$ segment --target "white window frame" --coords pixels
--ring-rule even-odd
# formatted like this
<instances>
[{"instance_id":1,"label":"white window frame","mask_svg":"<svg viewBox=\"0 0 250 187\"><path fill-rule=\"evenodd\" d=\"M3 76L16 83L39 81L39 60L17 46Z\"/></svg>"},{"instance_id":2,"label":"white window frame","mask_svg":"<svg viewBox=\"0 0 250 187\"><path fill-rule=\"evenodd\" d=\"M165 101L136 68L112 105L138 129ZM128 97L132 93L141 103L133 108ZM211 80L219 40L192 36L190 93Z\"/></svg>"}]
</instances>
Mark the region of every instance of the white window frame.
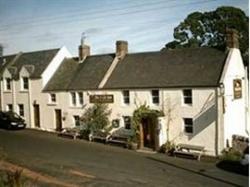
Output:
<instances>
[{"instance_id":1,"label":"white window frame","mask_svg":"<svg viewBox=\"0 0 250 187\"><path fill-rule=\"evenodd\" d=\"M75 127L76 127L80 126L80 116L78 115L73 115L73 118ZM76 118L79 118L78 121L79 121L79 125L76 124L77 122Z\"/></svg>"},{"instance_id":2,"label":"white window frame","mask_svg":"<svg viewBox=\"0 0 250 187\"><path fill-rule=\"evenodd\" d=\"M11 104L7 104L6 107L6 111L14 111L13 110L13 105ZM11 110L10 109L11 107Z\"/></svg>"},{"instance_id":3,"label":"white window frame","mask_svg":"<svg viewBox=\"0 0 250 187\"><path fill-rule=\"evenodd\" d=\"M77 92L78 100L79 105L82 106L84 103L84 97L83 92Z\"/></svg>"},{"instance_id":4,"label":"white window frame","mask_svg":"<svg viewBox=\"0 0 250 187\"><path fill-rule=\"evenodd\" d=\"M125 128L127 130L131 130L132 128L132 117L130 116L123 116L124 129ZM127 128L126 127L126 122L127 124L126 119L128 119L129 117L129 123L130 121L129 126L131 127Z\"/></svg>"},{"instance_id":5,"label":"white window frame","mask_svg":"<svg viewBox=\"0 0 250 187\"><path fill-rule=\"evenodd\" d=\"M50 93L49 96L49 103L52 104L56 104L57 100L56 94L54 93Z\"/></svg>"},{"instance_id":6,"label":"white window frame","mask_svg":"<svg viewBox=\"0 0 250 187\"><path fill-rule=\"evenodd\" d=\"M192 105L193 103L193 93L192 89L184 89L182 90L183 100L183 104L186 105ZM186 91L190 91L191 93L191 95L189 95L185 94ZM191 99L191 102L186 102L186 99Z\"/></svg>"},{"instance_id":7,"label":"white window frame","mask_svg":"<svg viewBox=\"0 0 250 187\"><path fill-rule=\"evenodd\" d=\"M18 114L23 117L24 117L25 113L24 112L24 104L18 104ZM21 108L22 108L22 109L21 110Z\"/></svg>"},{"instance_id":8,"label":"white window frame","mask_svg":"<svg viewBox=\"0 0 250 187\"><path fill-rule=\"evenodd\" d=\"M161 104L160 103L160 91L157 89L153 89L155 90L151 90L151 100L152 104L157 105ZM157 91L158 93L158 95L154 95L153 91L154 92ZM158 101L159 102L155 102L154 99L157 99Z\"/></svg>"},{"instance_id":9,"label":"white window frame","mask_svg":"<svg viewBox=\"0 0 250 187\"><path fill-rule=\"evenodd\" d=\"M190 135L194 133L194 125L193 118L183 118L183 122L184 132L185 134ZM192 128L192 132L188 132L186 131L186 127L191 127ZM186 123L187 121L185 120L190 120L193 122L190 124Z\"/></svg>"},{"instance_id":10,"label":"white window frame","mask_svg":"<svg viewBox=\"0 0 250 187\"><path fill-rule=\"evenodd\" d=\"M124 106L125 105L129 105L130 103L130 91L128 90L124 90L122 91L122 95L123 99L122 97L123 101Z\"/></svg>"},{"instance_id":11,"label":"white window frame","mask_svg":"<svg viewBox=\"0 0 250 187\"><path fill-rule=\"evenodd\" d=\"M77 106L77 99L76 92L70 92L70 94L71 106ZM74 94L74 99L73 97Z\"/></svg>"},{"instance_id":12,"label":"white window frame","mask_svg":"<svg viewBox=\"0 0 250 187\"><path fill-rule=\"evenodd\" d=\"M6 77L4 80L4 91L11 91L11 78L10 77ZM9 89L8 87L9 85Z\"/></svg>"},{"instance_id":13,"label":"white window frame","mask_svg":"<svg viewBox=\"0 0 250 187\"><path fill-rule=\"evenodd\" d=\"M29 90L29 78L27 77L22 77L21 80L21 90L25 91ZM25 88L26 83L25 80L27 80L27 88Z\"/></svg>"}]
</instances>

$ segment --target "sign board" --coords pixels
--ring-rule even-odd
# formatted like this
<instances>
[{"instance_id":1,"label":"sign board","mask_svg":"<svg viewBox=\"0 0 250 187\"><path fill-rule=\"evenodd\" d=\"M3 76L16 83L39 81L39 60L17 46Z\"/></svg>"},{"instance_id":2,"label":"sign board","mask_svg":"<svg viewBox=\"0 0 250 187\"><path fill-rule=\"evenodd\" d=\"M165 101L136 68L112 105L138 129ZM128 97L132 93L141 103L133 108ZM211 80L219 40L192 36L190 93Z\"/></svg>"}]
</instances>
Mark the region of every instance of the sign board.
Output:
<instances>
[{"instance_id":1,"label":"sign board","mask_svg":"<svg viewBox=\"0 0 250 187\"><path fill-rule=\"evenodd\" d=\"M113 95L90 95L90 103L112 103L114 102L114 98Z\"/></svg>"},{"instance_id":2,"label":"sign board","mask_svg":"<svg viewBox=\"0 0 250 187\"><path fill-rule=\"evenodd\" d=\"M234 99L238 99L242 98L242 83L241 79L234 79L233 82Z\"/></svg>"}]
</instances>

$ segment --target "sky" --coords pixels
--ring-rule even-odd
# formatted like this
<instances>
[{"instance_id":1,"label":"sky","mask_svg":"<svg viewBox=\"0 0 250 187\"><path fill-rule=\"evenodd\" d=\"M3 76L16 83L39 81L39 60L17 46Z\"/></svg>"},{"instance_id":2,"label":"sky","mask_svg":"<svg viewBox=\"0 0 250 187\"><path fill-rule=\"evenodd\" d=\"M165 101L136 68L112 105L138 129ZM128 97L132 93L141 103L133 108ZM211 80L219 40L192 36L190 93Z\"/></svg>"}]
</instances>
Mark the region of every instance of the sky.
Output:
<instances>
[{"instance_id":1,"label":"sky","mask_svg":"<svg viewBox=\"0 0 250 187\"><path fill-rule=\"evenodd\" d=\"M4 47L3 51L4 55L13 54L21 51L25 52L57 48L64 46L74 55L77 55L82 32L86 35L85 43L91 47L91 54L98 54L111 53L115 51L115 42L118 40L127 40L130 53L149 51L155 51L159 50L165 46L165 44L173 40L173 30L187 15L195 11L205 12L214 10L220 6L232 6L240 8L249 16L249 4L248 0L0 0L0 42Z\"/></svg>"}]
</instances>

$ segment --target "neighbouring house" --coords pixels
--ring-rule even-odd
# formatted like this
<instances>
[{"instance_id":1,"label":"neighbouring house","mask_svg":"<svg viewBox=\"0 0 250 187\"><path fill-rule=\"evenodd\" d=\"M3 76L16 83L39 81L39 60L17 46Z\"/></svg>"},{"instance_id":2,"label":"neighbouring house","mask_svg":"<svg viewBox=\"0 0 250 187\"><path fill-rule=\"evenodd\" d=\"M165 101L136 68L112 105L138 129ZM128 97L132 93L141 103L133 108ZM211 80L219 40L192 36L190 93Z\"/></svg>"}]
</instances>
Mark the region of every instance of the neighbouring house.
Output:
<instances>
[{"instance_id":1,"label":"neighbouring house","mask_svg":"<svg viewBox=\"0 0 250 187\"><path fill-rule=\"evenodd\" d=\"M50 56L48 51L21 54L9 62L3 69L1 85L1 93L2 109L7 111L11 109L20 113L20 108L23 103L25 109L24 116L30 128L38 128L46 130L60 130L66 127L74 127L79 124L78 121L84 110L96 102L107 103L112 111L109 120L116 123L113 131L121 129L130 132L133 112L141 106L146 105L155 110L162 111L164 116L158 118L158 124L152 124L150 120L146 118L141 121L142 133L142 146L156 149L168 140L173 142L204 146L207 155L218 155L226 147L230 145L233 134L248 136L247 115L248 108L247 101L248 90L247 86L248 82L238 45L236 32L231 32L228 36L228 50L224 52L216 49L203 47L186 49L164 50L156 52L134 53L128 53L128 43L124 41L116 41L116 52L112 54L90 55L90 47L84 44L83 39L79 48L79 57L72 57L65 48L59 50L49 58L44 58ZM28 92L23 89L28 79ZM11 85L11 91L6 89L9 81ZM38 54L47 52L48 55L43 56ZM37 60L30 54L37 54ZM26 55L27 59L21 60ZM43 63L42 67L39 62Z\"/></svg>"},{"instance_id":2,"label":"neighbouring house","mask_svg":"<svg viewBox=\"0 0 250 187\"><path fill-rule=\"evenodd\" d=\"M29 128L40 127L40 115L43 111L44 106L43 105L43 98L47 96L41 92L44 86L52 76L65 57L72 57L65 47L63 47L60 49L56 49L40 51L24 53L21 52L15 55L7 56L3 56L1 65L2 65L0 73L1 73L1 110L8 111L14 111L24 118Z\"/></svg>"}]
</instances>

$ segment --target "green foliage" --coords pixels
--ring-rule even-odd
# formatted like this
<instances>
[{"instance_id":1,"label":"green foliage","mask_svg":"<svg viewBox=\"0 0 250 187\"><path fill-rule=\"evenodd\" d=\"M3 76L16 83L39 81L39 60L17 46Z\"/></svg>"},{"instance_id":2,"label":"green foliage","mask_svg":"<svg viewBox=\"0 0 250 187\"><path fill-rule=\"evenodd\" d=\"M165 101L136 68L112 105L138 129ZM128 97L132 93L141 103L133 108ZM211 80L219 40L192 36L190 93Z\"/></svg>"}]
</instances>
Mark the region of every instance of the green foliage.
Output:
<instances>
[{"instance_id":1,"label":"green foliage","mask_svg":"<svg viewBox=\"0 0 250 187\"><path fill-rule=\"evenodd\" d=\"M249 49L249 19L242 10L234 7L230 7L222 6L213 11L201 13L202 12L195 12L188 15L174 30L174 38L175 40L166 44L166 49L182 48L197 47L206 46L218 48L218 49L225 50L226 44L225 40L226 28L230 28L235 29L239 32L239 36L240 48L245 63L246 65L248 61Z\"/></svg>"},{"instance_id":2,"label":"green foliage","mask_svg":"<svg viewBox=\"0 0 250 187\"><path fill-rule=\"evenodd\" d=\"M159 152L162 153L172 154L175 149L175 144L170 141L168 141L160 147Z\"/></svg>"},{"instance_id":3,"label":"green foliage","mask_svg":"<svg viewBox=\"0 0 250 187\"><path fill-rule=\"evenodd\" d=\"M88 136L89 133L99 131L101 130L108 131L110 130L110 127L109 116L111 112L111 110L108 110L108 105L102 104L96 103L98 104L94 104L92 107L88 108L81 118L81 120L83 123L85 127L83 131L82 130L82 134L84 137Z\"/></svg>"},{"instance_id":4,"label":"green foliage","mask_svg":"<svg viewBox=\"0 0 250 187\"><path fill-rule=\"evenodd\" d=\"M242 156L243 156L239 151L235 150L232 148L228 149L224 149L222 152L222 154L220 158L222 160L233 161L237 161L241 160Z\"/></svg>"},{"instance_id":5,"label":"green foliage","mask_svg":"<svg viewBox=\"0 0 250 187\"><path fill-rule=\"evenodd\" d=\"M152 124L156 124L157 122L157 118L164 115L162 111L154 110L150 109L149 106L147 106L144 104L134 111L132 121L132 127L133 133L134 131L132 138L131 136L131 140L133 140L133 142L138 142L138 141L140 137L140 124L143 118L148 118L152 120Z\"/></svg>"},{"instance_id":6,"label":"green foliage","mask_svg":"<svg viewBox=\"0 0 250 187\"><path fill-rule=\"evenodd\" d=\"M6 175L1 175L0 180L0 187L23 187L28 186L25 184L27 184L25 180L22 176L22 170L16 170L15 172L11 172L9 171L4 174Z\"/></svg>"}]
</instances>

